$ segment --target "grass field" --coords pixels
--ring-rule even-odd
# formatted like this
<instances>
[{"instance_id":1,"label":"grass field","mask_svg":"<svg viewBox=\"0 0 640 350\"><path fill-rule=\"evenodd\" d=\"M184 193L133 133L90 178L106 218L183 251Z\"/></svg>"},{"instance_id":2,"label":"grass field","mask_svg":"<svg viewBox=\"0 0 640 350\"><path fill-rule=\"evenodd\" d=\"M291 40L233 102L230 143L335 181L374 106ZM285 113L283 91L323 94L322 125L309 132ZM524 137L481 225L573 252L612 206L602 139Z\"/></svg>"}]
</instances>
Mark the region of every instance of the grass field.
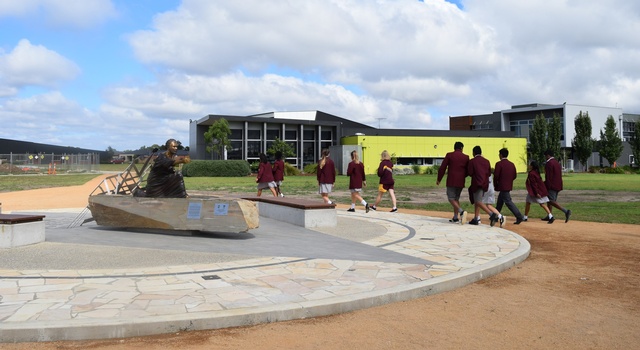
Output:
<instances>
[{"instance_id":1,"label":"grass field","mask_svg":"<svg viewBox=\"0 0 640 350\"><path fill-rule=\"evenodd\" d=\"M640 210L640 176L636 174L597 174L574 173L563 176L565 190L576 191L603 191L623 194L632 193L638 199L630 202L607 201L591 202L576 201L572 202L564 202L560 193L560 202L573 212L572 219L584 221L617 223L640 224L640 216L636 215ZM395 176L399 207L450 212L451 207L444 197L445 186L436 186L436 175L405 175L407 176ZM0 176L0 192L14 191L50 187L81 185L93 178L98 174L82 174L80 175L48 175ZM204 178L185 178L185 184L188 191L219 191L252 195L256 192L255 176L246 177ZM286 178L283 187L286 194L320 198L317 194L317 184L315 176L291 176ZM442 192L442 201L435 203L419 204L412 201L412 194L423 192L427 190ZM348 187L348 177L338 176L335 187L345 195L331 197L339 203L347 205L351 201L345 191ZM378 178L370 175L369 179L370 187L367 191L367 198L371 203L374 199L375 188ZM536 204L532 209L529 216L537 220L545 214ZM525 174L519 174L513 188L524 189ZM110 165L109 169L100 169L104 171L119 171L127 167L120 165ZM524 209L524 198L513 198L522 212ZM391 206L387 195L380 206ZM462 199L465 208L470 211L473 207ZM510 216L508 210L504 207L503 212ZM561 219L565 218L561 213L557 213Z\"/></svg>"}]
</instances>

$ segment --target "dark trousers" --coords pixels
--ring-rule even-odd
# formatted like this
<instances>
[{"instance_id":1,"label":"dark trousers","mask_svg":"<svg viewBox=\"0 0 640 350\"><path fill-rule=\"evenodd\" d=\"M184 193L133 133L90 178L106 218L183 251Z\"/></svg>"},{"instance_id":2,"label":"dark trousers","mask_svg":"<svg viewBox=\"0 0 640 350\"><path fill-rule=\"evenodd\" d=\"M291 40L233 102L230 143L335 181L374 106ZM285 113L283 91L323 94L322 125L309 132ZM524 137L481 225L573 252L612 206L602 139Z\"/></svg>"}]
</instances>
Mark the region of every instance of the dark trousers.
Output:
<instances>
[{"instance_id":1,"label":"dark trousers","mask_svg":"<svg viewBox=\"0 0 640 350\"><path fill-rule=\"evenodd\" d=\"M510 195L510 191L500 191L498 196L496 208L500 213L503 206L504 205L506 205L508 209L512 212L516 219L521 219L524 217L523 216L517 207L513 202Z\"/></svg>"}]
</instances>

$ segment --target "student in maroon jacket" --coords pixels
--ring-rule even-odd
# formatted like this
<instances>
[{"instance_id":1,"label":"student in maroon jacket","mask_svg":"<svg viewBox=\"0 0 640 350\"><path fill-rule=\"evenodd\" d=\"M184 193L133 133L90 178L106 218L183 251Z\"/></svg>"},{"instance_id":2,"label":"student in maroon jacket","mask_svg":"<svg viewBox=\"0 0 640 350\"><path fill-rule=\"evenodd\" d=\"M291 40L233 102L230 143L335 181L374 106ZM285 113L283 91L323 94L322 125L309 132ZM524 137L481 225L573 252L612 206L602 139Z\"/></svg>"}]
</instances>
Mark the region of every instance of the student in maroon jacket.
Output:
<instances>
[{"instance_id":1,"label":"student in maroon jacket","mask_svg":"<svg viewBox=\"0 0 640 350\"><path fill-rule=\"evenodd\" d=\"M380 178L378 190L378 195L374 205L370 207L373 210L377 210L377 206L381 201L384 193L388 192L391 198L393 206L391 212L397 212L397 205L394 190L393 168L393 164L390 159L392 159L388 151L384 150L381 154L381 161L378 168L377 173Z\"/></svg>"},{"instance_id":2,"label":"student in maroon jacket","mask_svg":"<svg viewBox=\"0 0 640 350\"><path fill-rule=\"evenodd\" d=\"M462 152L464 146L462 142L455 142L454 147L454 152L447 153L439 169L436 184L439 185L446 171L447 171L446 189L447 197L453 208L453 218L448 221L462 224L466 223L467 212L462 209L459 202L460 195L465 185L465 179L467 175L467 165L470 157ZM460 220L458 218L460 214Z\"/></svg>"},{"instance_id":3,"label":"student in maroon jacket","mask_svg":"<svg viewBox=\"0 0 640 350\"><path fill-rule=\"evenodd\" d=\"M560 210L565 214L565 223L569 221L571 215L571 211L562 207L557 201L558 194L563 188L561 164L554 158L553 150L547 150L543 153L546 159L545 168L545 185L548 191L548 195L550 207L549 208L551 212L554 207ZM541 220L548 221L549 219L549 215Z\"/></svg>"},{"instance_id":4,"label":"student in maroon jacket","mask_svg":"<svg viewBox=\"0 0 640 350\"><path fill-rule=\"evenodd\" d=\"M527 195L526 199L524 221L528 221L528 214L530 210L530 204L535 203L539 204L544 209L547 214L548 220L548 224L552 224L555 220L547 205L549 201L548 196L548 192L545 185L540 176L539 171L539 166L536 160L532 160L529 165L529 170L526 182Z\"/></svg>"},{"instance_id":5,"label":"student in maroon jacket","mask_svg":"<svg viewBox=\"0 0 640 350\"><path fill-rule=\"evenodd\" d=\"M489 190L489 179L491 175L491 169L490 162L482 156L482 151L480 146L475 146L473 149L473 153L474 157L468 162L467 171L468 174L471 178L471 184L469 190L470 193L473 197L474 205L474 218L468 222L472 225L477 225L481 223L480 214L480 209L484 210L490 217L491 227L495 224L496 221L501 221L501 226L504 221L502 216L498 210L492 206L487 206L483 200L483 194Z\"/></svg>"},{"instance_id":6,"label":"student in maroon jacket","mask_svg":"<svg viewBox=\"0 0 640 350\"><path fill-rule=\"evenodd\" d=\"M363 186L366 186L366 182L365 169L363 163L359 159L358 153L355 150L351 152L351 157L352 161L348 165L347 171L347 175L350 179L349 183L349 187L351 195L351 207L347 210L350 212L355 212L356 200L359 200L362 205L365 206L365 212L368 213L370 209L368 203L364 200L360 194L362 191Z\"/></svg>"},{"instance_id":7,"label":"student in maroon jacket","mask_svg":"<svg viewBox=\"0 0 640 350\"><path fill-rule=\"evenodd\" d=\"M278 196L283 197L285 195L281 192L280 187L284 179L284 171L285 165L282 159L282 152L278 150L275 154L275 161L273 165L273 172L274 180L276 184L276 192Z\"/></svg>"},{"instance_id":8,"label":"student in maroon jacket","mask_svg":"<svg viewBox=\"0 0 640 350\"><path fill-rule=\"evenodd\" d=\"M330 151L327 149L323 149L321 155L321 159L318 164L317 171L317 178L319 185L319 193L322 197L325 203L330 204L334 203L329 199L329 193L331 193L334 185L336 176L336 172L334 163L330 157Z\"/></svg>"},{"instance_id":9,"label":"student in maroon jacket","mask_svg":"<svg viewBox=\"0 0 640 350\"><path fill-rule=\"evenodd\" d=\"M516 219L517 220L513 223L517 225L523 221L523 216L517 207L513 202L511 198L510 192L513 188L513 182L517 177L517 173L515 165L507 159L509 152L507 148L502 148L499 152L500 160L495 165L494 176L493 178L495 190L499 192L496 208L500 212L504 204L508 209L512 212Z\"/></svg>"},{"instance_id":10,"label":"student in maroon jacket","mask_svg":"<svg viewBox=\"0 0 640 350\"><path fill-rule=\"evenodd\" d=\"M256 180L258 184L257 189L258 189L257 196L261 196L263 189L269 188L273 195L273 196L277 196L275 189L276 185L273 176L272 167L268 160L267 156L263 153L260 153L260 163Z\"/></svg>"}]
</instances>

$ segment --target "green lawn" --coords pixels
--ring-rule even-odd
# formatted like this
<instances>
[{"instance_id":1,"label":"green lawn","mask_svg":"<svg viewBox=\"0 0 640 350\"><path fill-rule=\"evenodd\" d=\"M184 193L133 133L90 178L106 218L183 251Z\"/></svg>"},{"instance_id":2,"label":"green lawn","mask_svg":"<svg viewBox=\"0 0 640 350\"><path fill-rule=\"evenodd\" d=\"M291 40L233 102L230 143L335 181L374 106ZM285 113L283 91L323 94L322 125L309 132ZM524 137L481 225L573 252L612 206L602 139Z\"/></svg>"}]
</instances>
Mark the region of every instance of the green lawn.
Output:
<instances>
[{"instance_id":1,"label":"green lawn","mask_svg":"<svg viewBox=\"0 0 640 350\"><path fill-rule=\"evenodd\" d=\"M572 219L597 222L640 224L640 200L628 202L565 202L561 200L562 204L573 211ZM640 199L640 174L595 174L575 173L563 176L565 190L596 190L625 193L637 193ZM445 185L436 186L436 175L408 175L395 177L400 208L411 208L438 211L451 212L451 207L447 202L420 204L411 201L411 194L431 189L441 192L444 200ZM81 185L94 178L97 174L80 174L78 175L46 175L0 176L0 192L25 190L38 188ZM241 177L209 178L185 178L185 184L188 191L220 191L251 195L256 193L255 176ZM308 196L318 199L316 176L290 176L285 178L283 188L284 194ZM370 186L367 192L368 201L372 201L378 179L375 175L368 175ZM345 191L348 187L348 176L337 176L336 187L338 191ZM542 209L535 204L529 215L532 219L537 220L544 216ZM524 189L525 174L519 174L514 187L518 189ZM346 204L351 202L346 193L342 196L331 196L339 203ZM519 208L524 211L524 198L514 198ZM387 195L381 206L391 206ZM120 165L116 165L112 171L125 168ZM472 206L465 201L465 207L470 210ZM508 210L504 207L503 212L510 216ZM556 213L558 217L564 219L562 213Z\"/></svg>"}]
</instances>

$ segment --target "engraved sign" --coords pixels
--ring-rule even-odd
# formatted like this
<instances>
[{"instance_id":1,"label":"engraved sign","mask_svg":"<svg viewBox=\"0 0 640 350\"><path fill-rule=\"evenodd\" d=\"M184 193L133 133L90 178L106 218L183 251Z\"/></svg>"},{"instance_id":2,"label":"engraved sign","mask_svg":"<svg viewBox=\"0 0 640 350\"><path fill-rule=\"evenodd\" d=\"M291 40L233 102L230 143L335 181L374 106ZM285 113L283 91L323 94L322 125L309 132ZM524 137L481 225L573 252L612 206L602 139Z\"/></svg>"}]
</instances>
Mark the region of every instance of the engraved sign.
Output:
<instances>
[{"instance_id":1,"label":"engraved sign","mask_svg":"<svg viewBox=\"0 0 640 350\"><path fill-rule=\"evenodd\" d=\"M224 216L228 215L228 203L217 203L215 204L214 205L214 215L217 216Z\"/></svg>"},{"instance_id":2,"label":"engraved sign","mask_svg":"<svg viewBox=\"0 0 640 350\"><path fill-rule=\"evenodd\" d=\"M202 204L201 202L189 202L187 212L187 219L194 219L199 220L201 216Z\"/></svg>"}]
</instances>

